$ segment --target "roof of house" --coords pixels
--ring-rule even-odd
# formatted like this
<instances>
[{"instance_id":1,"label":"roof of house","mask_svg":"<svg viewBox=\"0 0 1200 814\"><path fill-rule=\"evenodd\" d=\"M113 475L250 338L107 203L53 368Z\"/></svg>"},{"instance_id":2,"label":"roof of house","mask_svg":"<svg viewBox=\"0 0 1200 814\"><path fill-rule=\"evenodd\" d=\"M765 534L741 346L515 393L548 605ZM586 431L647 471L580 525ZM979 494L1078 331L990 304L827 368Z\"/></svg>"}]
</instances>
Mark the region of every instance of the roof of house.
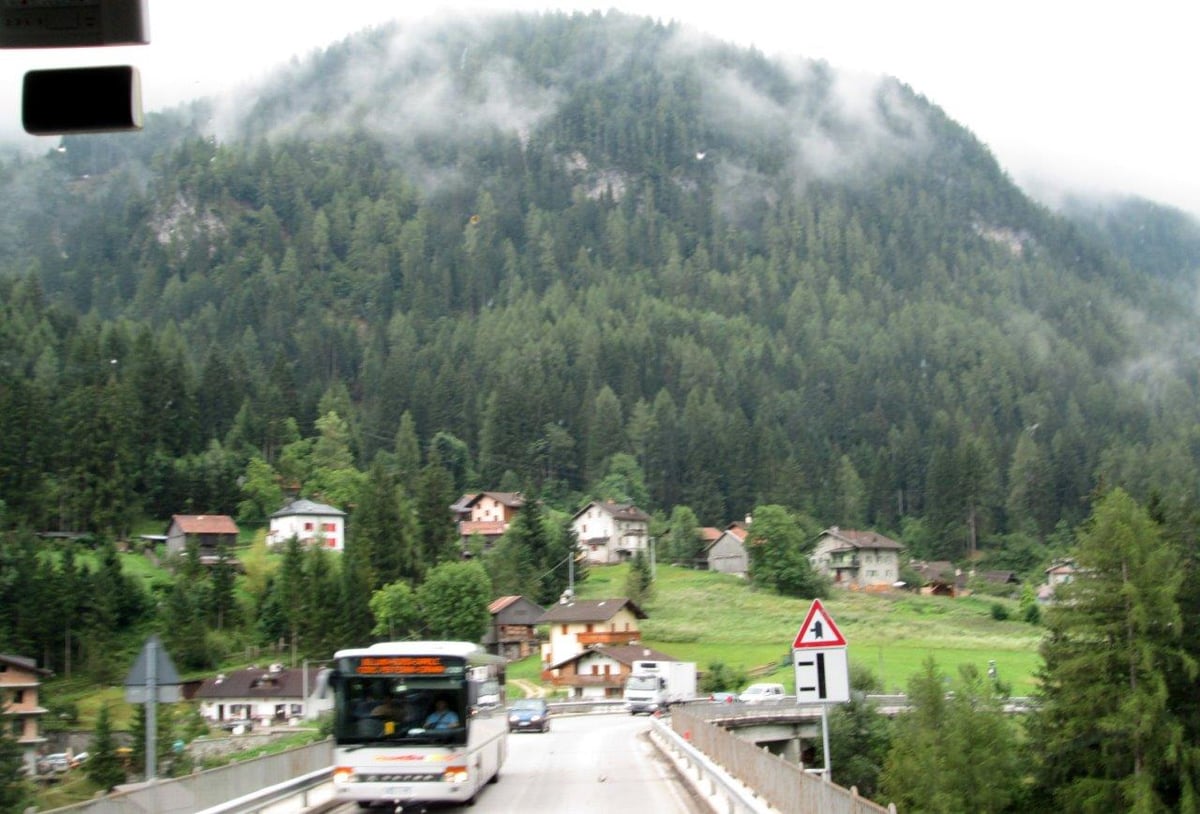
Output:
<instances>
[{"instance_id":1,"label":"roof of house","mask_svg":"<svg viewBox=\"0 0 1200 814\"><path fill-rule=\"evenodd\" d=\"M193 697L198 700L241 699L302 698L305 687L302 668L281 668L274 671L270 668L249 668L234 671L205 679ZM308 679L307 688L310 693L314 691L319 667L308 667Z\"/></svg>"},{"instance_id":2,"label":"roof of house","mask_svg":"<svg viewBox=\"0 0 1200 814\"><path fill-rule=\"evenodd\" d=\"M829 536L843 542L847 545L857 549L879 549L902 550L903 544L872 531L842 530L835 526L822 532L822 537Z\"/></svg>"},{"instance_id":3,"label":"roof of house","mask_svg":"<svg viewBox=\"0 0 1200 814\"><path fill-rule=\"evenodd\" d=\"M474 493L468 493L462 495L457 501L450 506L451 511L457 514L461 514L467 511L470 504L477 495Z\"/></svg>"},{"instance_id":4,"label":"roof of house","mask_svg":"<svg viewBox=\"0 0 1200 814\"><path fill-rule=\"evenodd\" d=\"M638 521L647 522L651 519L649 515L632 504L620 504L610 500L608 501L594 501L587 504L573 515L573 519L578 518L590 508L595 507L600 509L611 515L614 519L630 521Z\"/></svg>"},{"instance_id":5,"label":"roof of house","mask_svg":"<svg viewBox=\"0 0 1200 814\"><path fill-rule=\"evenodd\" d=\"M1015 571L1008 570L995 570L982 572L981 576L985 581L995 583L1016 583L1020 581Z\"/></svg>"},{"instance_id":6,"label":"roof of house","mask_svg":"<svg viewBox=\"0 0 1200 814\"><path fill-rule=\"evenodd\" d=\"M705 550L710 550L721 540L727 536L736 540L740 543L744 543L747 535L747 529L739 524L735 524L719 532L717 536L710 540L706 540L705 545Z\"/></svg>"},{"instance_id":7,"label":"roof of house","mask_svg":"<svg viewBox=\"0 0 1200 814\"><path fill-rule=\"evenodd\" d=\"M722 531L713 527L701 527L698 531L700 539L707 544L710 544L719 538L723 533Z\"/></svg>"},{"instance_id":8,"label":"roof of house","mask_svg":"<svg viewBox=\"0 0 1200 814\"><path fill-rule=\"evenodd\" d=\"M534 642L536 638L535 625L544 611L540 605L521 595L512 595L495 598L489 605L491 623L481 642L490 649L499 642Z\"/></svg>"},{"instance_id":9,"label":"roof of house","mask_svg":"<svg viewBox=\"0 0 1200 814\"><path fill-rule=\"evenodd\" d=\"M45 676L49 676L53 675L53 671L43 668L37 667L35 660L27 657L7 654L0 654L0 663L7 664L27 671Z\"/></svg>"},{"instance_id":10,"label":"roof of house","mask_svg":"<svg viewBox=\"0 0 1200 814\"><path fill-rule=\"evenodd\" d=\"M472 506L484 497L490 497L497 502L510 508L521 508L525 502L524 496L519 493L485 491L472 496L471 499L462 504L462 508L468 508Z\"/></svg>"},{"instance_id":11,"label":"roof of house","mask_svg":"<svg viewBox=\"0 0 1200 814\"><path fill-rule=\"evenodd\" d=\"M186 534L238 534L239 530L233 519L227 515L182 515L178 514L172 516L171 525L178 526L181 531Z\"/></svg>"},{"instance_id":12,"label":"roof of house","mask_svg":"<svg viewBox=\"0 0 1200 814\"><path fill-rule=\"evenodd\" d=\"M617 598L590 600L575 600L564 603L560 602L547 609L534 623L561 623L607 621L627 607L637 619L645 619L649 616L635 603L629 598Z\"/></svg>"},{"instance_id":13,"label":"roof of house","mask_svg":"<svg viewBox=\"0 0 1200 814\"><path fill-rule=\"evenodd\" d=\"M573 662L581 661L588 657L597 656L609 658L628 666L637 660L676 661L675 657L659 651L640 645L632 644L630 645L615 645L593 646L586 648L582 651L551 665L548 669L558 669Z\"/></svg>"},{"instance_id":14,"label":"roof of house","mask_svg":"<svg viewBox=\"0 0 1200 814\"><path fill-rule=\"evenodd\" d=\"M490 603L488 609L491 614L497 613L521 599L522 595L511 595L497 598Z\"/></svg>"},{"instance_id":15,"label":"roof of house","mask_svg":"<svg viewBox=\"0 0 1200 814\"><path fill-rule=\"evenodd\" d=\"M913 569L922 576L925 581L954 582L957 576L957 569L951 561L914 561L912 565Z\"/></svg>"},{"instance_id":16,"label":"roof of house","mask_svg":"<svg viewBox=\"0 0 1200 814\"><path fill-rule=\"evenodd\" d=\"M335 507L305 499L298 499L285 506L271 515L272 519L281 517L294 516L345 516L345 512Z\"/></svg>"}]
</instances>

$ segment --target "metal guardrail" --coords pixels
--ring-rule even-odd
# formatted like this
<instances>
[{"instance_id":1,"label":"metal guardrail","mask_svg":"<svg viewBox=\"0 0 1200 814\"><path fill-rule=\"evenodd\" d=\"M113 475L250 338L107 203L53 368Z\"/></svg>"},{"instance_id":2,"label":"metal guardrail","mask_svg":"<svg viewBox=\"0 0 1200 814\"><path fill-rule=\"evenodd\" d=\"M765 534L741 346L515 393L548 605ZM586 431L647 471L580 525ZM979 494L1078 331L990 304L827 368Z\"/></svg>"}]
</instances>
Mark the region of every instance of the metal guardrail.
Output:
<instances>
[{"instance_id":1,"label":"metal guardrail","mask_svg":"<svg viewBox=\"0 0 1200 814\"><path fill-rule=\"evenodd\" d=\"M92 800L53 810L57 814L191 814L228 805L232 794L244 806L230 811L253 812L260 810L254 801L258 796L276 793L283 787L296 783L296 797L309 793L306 786L315 787L322 785L319 775L332 773L332 741L324 740L318 742L177 778L163 779L123 789Z\"/></svg>"},{"instance_id":2,"label":"metal guardrail","mask_svg":"<svg viewBox=\"0 0 1200 814\"><path fill-rule=\"evenodd\" d=\"M257 814L282 802L297 801L305 809L317 804L331 802L332 792L323 793L319 792L325 785L331 783L333 767L328 767L275 785L203 810L197 814Z\"/></svg>"},{"instance_id":3,"label":"metal guardrail","mask_svg":"<svg viewBox=\"0 0 1200 814\"><path fill-rule=\"evenodd\" d=\"M593 700L584 700L551 702L547 705L553 713L566 714L610 714L626 711L624 699L595 699Z\"/></svg>"},{"instance_id":4,"label":"metal guardrail","mask_svg":"<svg viewBox=\"0 0 1200 814\"><path fill-rule=\"evenodd\" d=\"M686 779L699 792L708 797L713 808L728 814L769 814L772 809L722 768L672 730L669 724L657 718L651 728L652 741L673 760Z\"/></svg>"},{"instance_id":5,"label":"metal guardrail","mask_svg":"<svg viewBox=\"0 0 1200 814\"><path fill-rule=\"evenodd\" d=\"M714 720L708 720L705 716L711 713L717 718L729 715L727 711L710 709L727 705L697 705L675 708L670 717L670 725L674 732L701 752L712 762L750 788L775 811L786 814L895 814L895 806L884 807L860 796L855 789L846 789L834 783L828 778L815 776L796 763L770 753L739 737ZM775 715L783 712L782 705L775 705ZM793 710L807 709L793 706Z\"/></svg>"}]
</instances>

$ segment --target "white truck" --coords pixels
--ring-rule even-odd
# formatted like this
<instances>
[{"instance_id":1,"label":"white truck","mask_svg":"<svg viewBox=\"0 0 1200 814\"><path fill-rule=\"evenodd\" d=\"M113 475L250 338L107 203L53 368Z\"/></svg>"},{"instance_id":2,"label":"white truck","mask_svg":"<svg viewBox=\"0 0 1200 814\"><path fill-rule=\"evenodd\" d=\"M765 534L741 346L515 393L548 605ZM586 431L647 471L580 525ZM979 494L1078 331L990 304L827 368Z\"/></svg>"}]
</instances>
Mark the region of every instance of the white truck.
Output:
<instances>
[{"instance_id":1,"label":"white truck","mask_svg":"<svg viewBox=\"0 0 1200 814\"><path fill-rule=\"evenodd\" d=\"M634 660L630 674L626 679L623 696L626 707L631 714L645 713L650 714L665 710L672 704L696 699L697 675L696 664L692 662L649 660Z\"/></svg>"}]
</instances>

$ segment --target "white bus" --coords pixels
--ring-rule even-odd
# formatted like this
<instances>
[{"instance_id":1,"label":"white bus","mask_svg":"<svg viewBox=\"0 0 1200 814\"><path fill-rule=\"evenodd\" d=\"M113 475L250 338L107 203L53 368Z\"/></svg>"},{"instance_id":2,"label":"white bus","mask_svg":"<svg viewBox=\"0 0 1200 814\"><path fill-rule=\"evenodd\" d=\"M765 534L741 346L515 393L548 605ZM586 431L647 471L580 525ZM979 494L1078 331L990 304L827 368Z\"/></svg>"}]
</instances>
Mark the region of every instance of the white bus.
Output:
<instances>
[{"instance_id":1,"label":"white bus","mask_svg":"<svg viewBox=\"0 0 1200 814\"><path fill-rule=\"evenodd\" d=\"M355 801L363 808L385 803L395 807L440 802L464 804L472 802L486 782L496 782L506 754L508 733L505 706L505 659L488 653L474 643L447 641L377 643L369 647L337 651L327 679L334 695L334 797L341 802Z\"/></svg>"}]
</instances>

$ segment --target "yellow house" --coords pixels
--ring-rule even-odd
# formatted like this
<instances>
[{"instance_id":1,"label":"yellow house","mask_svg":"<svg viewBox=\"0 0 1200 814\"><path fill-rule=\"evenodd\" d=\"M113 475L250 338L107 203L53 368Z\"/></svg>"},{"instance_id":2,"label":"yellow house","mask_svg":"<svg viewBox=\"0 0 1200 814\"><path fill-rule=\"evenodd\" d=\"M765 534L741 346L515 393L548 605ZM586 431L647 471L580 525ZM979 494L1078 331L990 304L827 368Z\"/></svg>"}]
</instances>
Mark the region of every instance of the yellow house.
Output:
<instances>
[{"instance_id":1,"label":"yellow house","mask_svg":"<svg viewBox=\"0 0 1200 814\"><path fill-rule=\"evenodd\" d=\"M549 642L542 645L542 661L544 670L567 660L594 646L626 645L640 640L639 620L647 618L647 614L628 598L561 601L548 609L533 623L549 627Z\"/></svg>"}]
</instances>

